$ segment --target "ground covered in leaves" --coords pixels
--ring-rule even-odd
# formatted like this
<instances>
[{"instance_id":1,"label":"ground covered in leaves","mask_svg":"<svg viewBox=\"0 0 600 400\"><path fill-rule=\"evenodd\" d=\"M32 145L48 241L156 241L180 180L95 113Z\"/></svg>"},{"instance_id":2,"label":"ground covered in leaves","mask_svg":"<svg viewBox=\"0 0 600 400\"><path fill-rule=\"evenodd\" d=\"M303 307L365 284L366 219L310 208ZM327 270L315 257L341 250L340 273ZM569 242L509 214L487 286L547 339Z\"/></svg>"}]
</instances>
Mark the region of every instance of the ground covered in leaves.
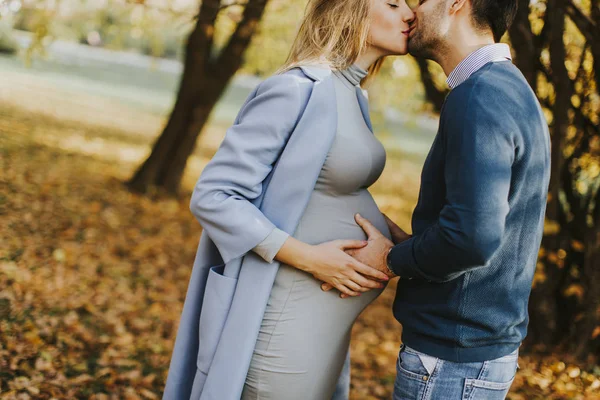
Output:
<instances>
[{"instance_id":1,"label":"ground covered in leaves","mask_svg":"<svg viewBox=\"0 0 600 400\"><path fill-rule=\"evenodd\" d=\"M27 109L0 101L0 218L0 399L159 399L162 393L181 309L201 228L187 208L193 183L219 141L209 133L190 161L181 196L177 200L159 196L143 197L129 192L123 184L146 154L159 125L144 136L134 129L146 129L143 122L130 129L104 125L100 120L84 122L50 115L42 110ZM401 326L393 319L390 309L395 287L394 283L362 315L353 330L352 400L391 398ZM600 369L577 365L564 354L544 355L527 353L521 356L520 369L509 397L514 400L535 399L598 399ZM381 209L406 228L417 196L419 167L391 156L383 176L373 189Z\"/></svg>"}]
</instances>

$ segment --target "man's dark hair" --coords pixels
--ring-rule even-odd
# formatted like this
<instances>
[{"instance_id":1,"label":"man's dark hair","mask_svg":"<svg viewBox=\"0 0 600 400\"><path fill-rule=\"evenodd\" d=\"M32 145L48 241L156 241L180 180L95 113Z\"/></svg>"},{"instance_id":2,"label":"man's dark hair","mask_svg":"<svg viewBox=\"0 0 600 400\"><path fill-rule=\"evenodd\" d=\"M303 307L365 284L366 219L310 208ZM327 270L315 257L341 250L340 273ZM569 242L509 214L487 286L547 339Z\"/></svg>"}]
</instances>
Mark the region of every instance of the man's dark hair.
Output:
<instances>
[{"instance_id":1,"label":"man's dark hair","mask_svg":"<svg viewBox=\"0 0 600 400\"><path fill-rule=\"evenodd\" d=\"M508 30L514 19L517 11L517 0L471 0L473 17L474 22L479 28L492 30L495 42L499 42L503 35Z\"/></svg>"}]
</instances>

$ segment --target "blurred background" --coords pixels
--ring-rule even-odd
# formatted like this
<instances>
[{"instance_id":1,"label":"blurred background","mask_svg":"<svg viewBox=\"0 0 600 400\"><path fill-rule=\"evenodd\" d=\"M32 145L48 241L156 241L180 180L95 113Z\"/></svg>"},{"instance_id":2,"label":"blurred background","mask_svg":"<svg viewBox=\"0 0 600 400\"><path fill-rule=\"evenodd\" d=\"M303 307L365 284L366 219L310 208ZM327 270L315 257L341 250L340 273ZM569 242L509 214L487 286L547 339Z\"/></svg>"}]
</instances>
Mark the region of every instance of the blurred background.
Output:
<instances>
[{"instance_id":1,"label":"blurred background","mask_svg":"<svg viewBox=\"0 0 600 400\"><path fill-rule=\"evenodd\" d=\"M201 228L188 209L191 190L204 165L210 160L247 95L258 82L275 71L285 60L307 0L0 0L0 399L157 399L161 396ZM519 371L509 399L600 399L600 198L600 0L519 0L519 14L505 40L512 45L514 59L542 103L552 134L552 174L545 233L531 298L529 335L522 349ZM376 134L389 152L385 172L371 190L381 210L410 232L410 214L417 200L421 167L436 133L439 109L447 92L444 75L437 65L407 57L390 58L368 91ZM361 316L352 333L352 399L390 399L401 328L390 313L395 287L394 283Z\"/></svg>"}]
</instances>

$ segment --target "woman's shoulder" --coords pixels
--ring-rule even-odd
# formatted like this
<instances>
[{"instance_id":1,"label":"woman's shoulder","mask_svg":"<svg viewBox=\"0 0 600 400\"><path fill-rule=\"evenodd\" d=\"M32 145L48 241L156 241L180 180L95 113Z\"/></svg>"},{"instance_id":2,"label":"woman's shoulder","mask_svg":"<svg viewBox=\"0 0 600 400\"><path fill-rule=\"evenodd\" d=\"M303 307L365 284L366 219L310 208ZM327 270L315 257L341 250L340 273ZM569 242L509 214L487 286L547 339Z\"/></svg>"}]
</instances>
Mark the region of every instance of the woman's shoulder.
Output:
<instances>
[{"instance_id":1,"label":"woman's shoulder","mask_svg":"<svg viewBox=\"0 0 600 400\"><path fill-rule=\"evenodd\" d=\"M323 80L332 74L330 69L324 66L308 65L300 65L272 75L261 82L260 86L266 88L271 88L275 86L287 86L292 87L306 84L310 85Z\"/></svg>"},{"instance_id":2,"label":"woman's shoulder","mask_svg":"<svg viewBox=\"0 0 600 400\"><path fill-rule=\"evenodd\" d=\"M288 89L293 90L303 86L311 85L314 82L299 69L294 68L286 71L274 74L268 77L261 82L258 87L258 92L271 89Z\"/></svg>"},{"instance_id":3,"label":"woman's shoulder","mask_svg":"<svg viewBox=\"0 0 600 400\"><path fill-rule=\"evenodd\" d=\"M301 103L306 104L316 82L320 82L332 74L330 69L308 65L306 66L302 65L272 75L260 82L255 90L254 97L265 97L292 98Z\"/></svg>"}]
</instances>

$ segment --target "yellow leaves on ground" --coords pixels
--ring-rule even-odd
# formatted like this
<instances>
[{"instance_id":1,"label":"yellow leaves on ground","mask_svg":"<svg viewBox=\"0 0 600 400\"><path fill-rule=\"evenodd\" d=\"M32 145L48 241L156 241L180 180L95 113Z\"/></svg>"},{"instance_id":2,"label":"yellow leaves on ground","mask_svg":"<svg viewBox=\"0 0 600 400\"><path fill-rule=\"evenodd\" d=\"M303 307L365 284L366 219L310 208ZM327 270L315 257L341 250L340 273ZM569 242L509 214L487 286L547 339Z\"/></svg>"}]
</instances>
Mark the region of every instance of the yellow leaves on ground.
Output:
<instances>
[{"instance_id":1,"label":"yellow leaves on ground","mask_svg":"<svg viewBox=\"0 0 600 400\"><path fill-rule=\"evenodd\" d=\"M163 389L182 306L200 233L200 226L188 210L189 192L177 200L141 197L128 192L121 182L130 176L141 160L117 162L112 158L80 152L75 148L54 147L51 142L39 142L40 129L49 137L59 137L62 130L79 130L87 137L108 135L114 139L127 134L78 122L66 123L43 115L0 108L0 138L2 178L0 189L0 208L2 215L0 232L0 398L8 399L159 399ZM401 327L392 316L391 309L396 284L395 280L360 317L352 331L352 400L389 399L393 386ZM600 387L599 370L578 365L563 354L551 356L524 355L510 397L514 400L549 399L594 399ZM372 190L383 211L407 230L418 191L419 168L407 161L390 158L382 177ZM120 146L126 150L130 143L124 140ZM194 169L188 175L196 177L200 170ZM578 296L578 288L572 288L570 293Z\"/></svg>"}]
</instances>

